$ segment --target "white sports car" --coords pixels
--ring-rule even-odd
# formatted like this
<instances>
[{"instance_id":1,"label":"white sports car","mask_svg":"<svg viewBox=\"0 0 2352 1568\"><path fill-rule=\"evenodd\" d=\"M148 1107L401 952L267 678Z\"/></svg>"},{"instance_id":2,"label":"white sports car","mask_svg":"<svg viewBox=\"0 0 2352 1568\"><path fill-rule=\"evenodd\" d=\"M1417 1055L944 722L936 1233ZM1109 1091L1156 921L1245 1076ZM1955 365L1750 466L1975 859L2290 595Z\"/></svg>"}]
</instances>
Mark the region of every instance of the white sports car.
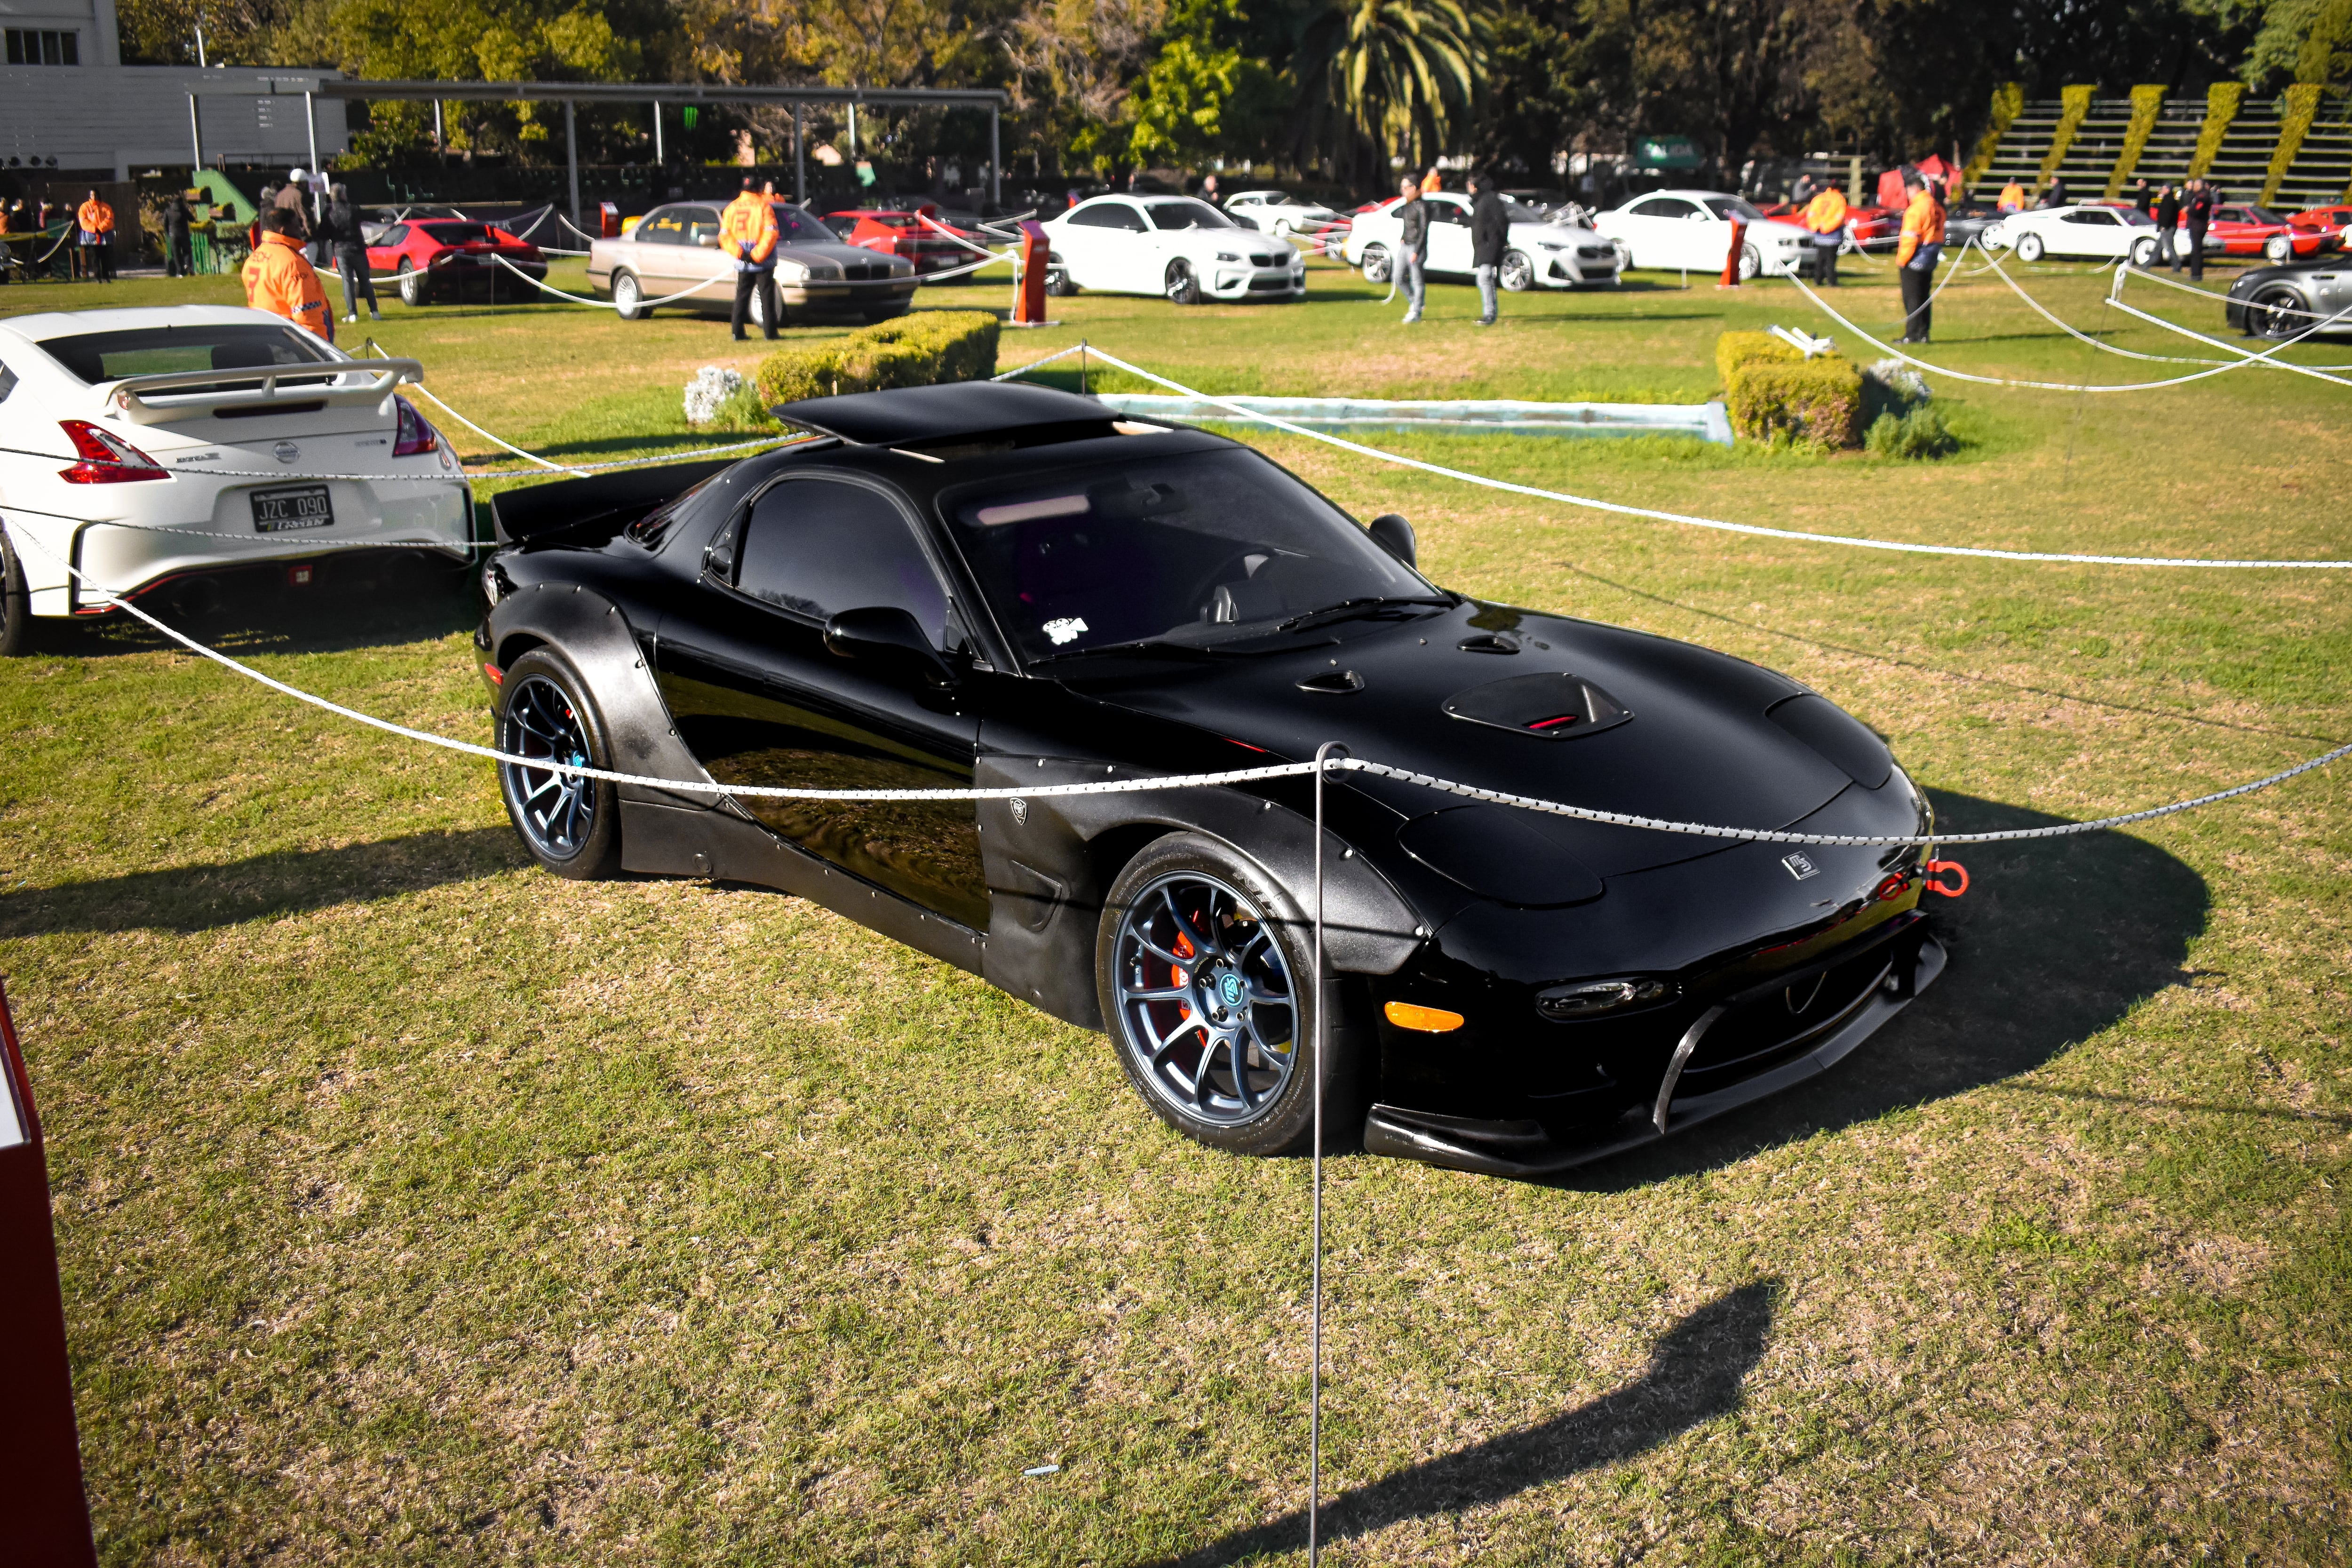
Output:
<instances>
[{"instance_id":1,"label":"white sports car","mask_svg":"<svg viewBox=\"0 0 2352 1568\"><path fill-rule=\"evenodd\" d=\"M1225 213L1238 223L1280 238L1295 234L1312 236L1348 221L1341 214L1277 189L1237 193L1223 204Z\"/></svg>"},{"instance_id":2,"label":"white sports car","mask_svg":"<svg viewBox=\"0 0 2352 1568\"><path fill-rule=\"evenodd\" d=\"M348 541L416 542L463 562L470 554L473 528L471 489L438 432L394 388L424 378L415 360L355 360L277 315L242 307L182 306L24 315L0 321L0 654L24 651L31 616L100 616L112 605L107 589L132 597L182 577L243 566L311 562ZM77 583L65 562L91 580Z\"/></svg>"},{"instance_id":3,"label":"white sports car","mask_svg":"<svg viewBox=\"0 0 2352 1568\"><path fill-rule=\"evenodd\" d=\"M1746 224L1738 273L1745 280L1766 271L1786 272L1804 258L1810 237L1801 226L1765 217L1742 196L1716 192L1675 190L1646 193L1592 218L1592 228L1627 246L1632 268L1720 272L1728 258L1733 220Z\"/></svg>"},{"instance_id":4,"label":"white sports car","mask_svg":"<svg viewBox=\"0 0 2352 1568\"><path fill-rule=\"evenodd\" d=\"M2011 247L2020 260L2032 263L2051 256L2130 260L2144 267L2152 263L2158 254L2158 231L2152 218L2135 208L2097 204L2074 204L2047 208L2036 208L2004 216L1980 231L1978 242L1986 248Z\"/></svg>"},{"instance_id":5,"label":"white sports car","mask_svg":"<svg viewBox=\"0 0 2352 1568\"><path fill-rule=\"evenodd\" d=\"M1305 295L1305 259L1287 244L1241 226L1216 207L1192 196L1140 195L1090 198L1043 225L1051 245L1048 290L1064 295L1083 289L1104 292L1162 294L1177 305L1209 300L1297 300Z\"/></svg>"},{"instance_id":6,"label":"white sports car","mask_svg":"<svg viewBox=\"0 0 2352 1568\"><path fill-rule=\"evenodd\" d=\"M1506 199L1507 248L1497 273L1502 289L1516 292L1538 287L1558 288L1618 282L1624 261L1616 245L1591 230L1549 221L1537 210ZM1471 205L1468 196L1436 191L1420 198L1430 208L1426 268L1429 272L1468 276L1472 272ZM1367 281L1386 282L1391 275L1391 258L1400 243L1402 220L1397 212L1404 198L1398 196L1356 217L1341 254L1349 263L1362 268Z\"/></svg>"}]
</instances>

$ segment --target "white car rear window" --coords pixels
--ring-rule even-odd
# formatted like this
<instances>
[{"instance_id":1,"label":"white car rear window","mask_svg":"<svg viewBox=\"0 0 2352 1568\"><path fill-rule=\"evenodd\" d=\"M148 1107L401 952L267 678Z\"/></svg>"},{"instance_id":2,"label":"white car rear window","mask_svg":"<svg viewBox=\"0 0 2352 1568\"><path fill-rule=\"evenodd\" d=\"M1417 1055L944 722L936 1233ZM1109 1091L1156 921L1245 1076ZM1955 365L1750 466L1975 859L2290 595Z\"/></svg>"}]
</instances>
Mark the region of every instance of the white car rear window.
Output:
<instances>
[{"instance_id":1,"label":"white car rear window","mask_svg":"<svg viewBox=\"0 0 2352 1568\"><path fill-rule=\"evenodd\" d=\"M333 358L314 335L289 326L231 323L144 328L73 334L39 340L39 347L81 381L92 384L132 376L208 370L252 369L331 362Z\"/></svg>"}]
</instances>

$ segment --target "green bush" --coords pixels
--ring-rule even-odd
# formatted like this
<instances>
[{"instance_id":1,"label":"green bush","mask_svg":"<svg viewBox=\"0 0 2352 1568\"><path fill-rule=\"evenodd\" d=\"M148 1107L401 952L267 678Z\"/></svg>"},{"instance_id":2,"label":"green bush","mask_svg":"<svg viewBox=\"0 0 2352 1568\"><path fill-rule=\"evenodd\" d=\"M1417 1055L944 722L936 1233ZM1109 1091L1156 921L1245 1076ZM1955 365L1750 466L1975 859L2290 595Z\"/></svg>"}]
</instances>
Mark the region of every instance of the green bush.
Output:
<instances>
[{"instance_id":1,"label":"green bush","mask_svg":"<svg viewBox=\"0 0 2352 1568\"><path fill-rule=\"evenodd\" d=\"M982 379L994 374L1000 324L994 314L978 311L926 311L871 326L835 341L795 345L770 355L759 367L756 379L761 402L765 407L809 398L891 388Z\"/></svg>"},{"instance_id":2,"label":"green bush","mask_svg":"<svg viewBox=\"0 0 2352 1568\"><path fill-rule=\"evenodd\" d=\"M1947 456L1958 449L1958 442L1938 410L1922 405L1903 416L1891 412L1881 414L1870 426L1864 443L1870 453L1880 457L1912 459L1931 459Z\"/></svg>"},{"instance_id":3,"label":"green bush","mask_svg":"<svg viewBox=\"0 0 2352 1568\"><path fill-rule=\"evenodd\" d=\"M1748 331L1727 331L1719 335L1716 350L1716 360L1722 383L1727 390L1736 373L1743 365L1759 363L1801 363L1804 357L1800 351L1781 339L1767 332Z\"/></svg>"},{"instance_id":4,"label":"green bush","mask_svg":"<svg viewBox=\"0 0 2352 1568\"><path fill-rule=\"evenodd\" d=\"M1842 357L1827 355L1792 363L1750 362L1738 367L1727 379L1727 410L1737 437L1761 441L1790 441L1823 450L1857 446L1862 436L1863 379L1856 366Z\"/></svg>"}]
</instances>

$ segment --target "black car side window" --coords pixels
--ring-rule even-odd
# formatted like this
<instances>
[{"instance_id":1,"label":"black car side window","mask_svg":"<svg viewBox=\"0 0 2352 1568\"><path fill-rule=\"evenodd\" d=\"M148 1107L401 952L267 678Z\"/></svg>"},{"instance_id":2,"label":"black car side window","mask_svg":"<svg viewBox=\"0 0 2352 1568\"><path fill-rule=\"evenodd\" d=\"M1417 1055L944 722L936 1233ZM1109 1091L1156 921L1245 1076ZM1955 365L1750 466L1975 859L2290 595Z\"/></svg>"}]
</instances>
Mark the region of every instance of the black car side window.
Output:
<instances>
[{"instance_id":1,"label":"black car side window","mask_svg":"<svg viewBox=\"0 0 2352 1568\"><path fill-rule=\"evenodd\" d=\"M733 557L735 587L741 593L820 622L845 610L881 606L906 608L936 647L945 647L949 596L903 513L886 496L862 486L822 479L800 479L776 484L759 498L749 513L713 547L712 568L723 574L722 552Z\"/></svg>"}]
</instances>

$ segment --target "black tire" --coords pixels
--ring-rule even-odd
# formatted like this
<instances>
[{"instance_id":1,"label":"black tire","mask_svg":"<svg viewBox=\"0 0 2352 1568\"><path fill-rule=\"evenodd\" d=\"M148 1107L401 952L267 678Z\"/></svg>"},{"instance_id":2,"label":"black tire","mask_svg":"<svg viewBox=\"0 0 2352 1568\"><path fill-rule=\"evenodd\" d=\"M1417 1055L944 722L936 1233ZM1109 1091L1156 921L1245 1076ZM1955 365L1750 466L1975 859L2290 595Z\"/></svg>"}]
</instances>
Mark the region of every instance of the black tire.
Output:
<instances>
[{"instance_id":1,"label":"black tire","mask_svg":"<svg viewBox=\"0 0 2352 1568\"><path fill-rule=\"evenodd\" d=\"M22 563L5 528L0 528L0 658L18 657L30 651L33 626L27 588Z\"/></svg>"},{"instance_id":2,"label":"black tire","mask_svg":"<svg viewBox=\"0 0 2352 1568\"><path fill-rule=\"evenodd\" d=\"M2262 290L2245 308L2243 318L2248 334L2272 341L2285 341L2303 331L2311 321L2317 319L2316 313L2309 310L2304 300L2291 289L2275 287Z\"/></svg>"},{"instance_id":3,"label":"black tire","mask_svg":"<svg viewBox=\"0 0 2352 1568\"><path fill-rule=\"evenodd\" d=\"M1760 252L1753 243L1743 242L1738 267L1738 276L1741 281L1751 281L1759 276L1762 268L1762 259Z\"/></svg>"},{"instance_id":4,"label":"black tire","mask_svg":"<svg viewBox=\"0 0 2352 1568\"><path fill-rule=\"evenodd\" d=\"M2158 258L2158 243L2154 237L2143 237L2135 241L2131 252L2131 262L2143 269L2154 266Z\"/></svg>"},{"instance_id":5,"label":"black tire","mask_svg":"<svg viewBox=\"0 0 2352 1568\"><path fill-rule=\"evenodd\" d=\"M513 763L498 763L500 790L511 822L525 847L542 868L557 876L583 880L609 878L619 872L620 847L616 786L609 781L579 779ZM585 683L567 659L551 647L541 647L517 659L505 672L497 729L499 751L610 769L612 753L606 731Z\"/></svg>"},{"instance_id":6,"label":"black tire","mask_svg":"<svg viewBox=\"0 0 2352 1568\"><path fill-rule=\"evenodd\" d=\"M635 275L625 270L616 270L610 275L609 288L618 319L626 321L648 320L653 312L651 308L643 304L642 286Z\"/></svg>"},{"instance_id":7,"label":"black tire","mask_svg":"<svg viewBox=\"0 0 2352 1568\"><path fill-rule=\"evenodd\" d=\"M1514 293L1527 291L1535 286L1536 275L1534 265L1527 254L1513 248L1505 254L1498 269L1498 281L1502 290Z\"/></svg>"},{"instance_id":8,"label":"black tire","mask_svg":"<svg viewBox=\"0 0 2352 1568\"><path fill-rule=\"evenodd\" d=\"M1391 256L1385 246L1376 243L1367 246L1361 254L1360 267L1365 282L1375 284L1389 282L1391 276Z\"/></svg>"},{"instance_id":9,"label":"black tire","mask_svg":"<svg viewBox=\"0 0 2352 1568\"><path fill-rule=\"evenodd\" d=\"M1202 297L1199 280L1191 264L1179 258L1169 264L1163 278L1163 291L1171 303L1179 306L1198 305Z\"/></svg>"},{"instance_id":10,"label":"black tire","mask_svg":"<svg viewBox=\"0 0 2352 1568\"><path fill-rule=\"evenodd\" d=\"M2020 236L2014 248L2018 259L2028 264L2037 263L2042 260L2046 251L2046 245L2042 236L2030 231Z\"/></svg>"},{"instance_id":11,"label":"black tire","mask_svg":"<svg viewBox=\"0 0 2352 1568\"><path fill-rule=\"evenodd\" d=\"M2284 235L2272 236L2265 243L2263 253L2266 259L2273 263L2285 263L2294 258L2293 242L2291 237Z\"/></svg>"},{"instance_id":12,"label":"black tire","mask_svg":"<svg viewBox=\"0 0 2352 1568\"><path fill-rule=\"evenodd\" d=\"M1097 934L1097 988L1106 1026L1122 1068L1143 1100L1168 1125L1203 1144L1239 1155L1267 1156L1298 1152L1312 1140L1314 1016L1306 982L1312 966L1312 930L1291 899L1253 863L1206 836L1180 832L1151 843L1123 869L1110 890ZM1335 1002L1324 1094L1326 1150L1352 1140L1364 1110L1359 1093L1366 1051ZM1186 963L1204 951L1183 933L1198 931L1211 961Z\"/></svg>"},{"instance_id":13,"label":"black tire","mask_svg":"<svg viewBox=\"0 0 2352 1568\"><path fill-rule=\"evenodd\" d=\"M397 289L404 305L415 308L429 305L433 298L429 278L415 269L408 258L403 258L398 268Z\"/></svg>"},{"instance_id":14,"label":"black tire","mask_svg":"<svg viewBox=\"0 0 2352 1568\"><path fill-rule=\"evenodd\" d=\"M1045 276L1045 289L1048 296L1059 298L1075 296L1079 290L1070 279L1066 267L1059 264L1049 265Z\"/></svg>"}]
</instances>

